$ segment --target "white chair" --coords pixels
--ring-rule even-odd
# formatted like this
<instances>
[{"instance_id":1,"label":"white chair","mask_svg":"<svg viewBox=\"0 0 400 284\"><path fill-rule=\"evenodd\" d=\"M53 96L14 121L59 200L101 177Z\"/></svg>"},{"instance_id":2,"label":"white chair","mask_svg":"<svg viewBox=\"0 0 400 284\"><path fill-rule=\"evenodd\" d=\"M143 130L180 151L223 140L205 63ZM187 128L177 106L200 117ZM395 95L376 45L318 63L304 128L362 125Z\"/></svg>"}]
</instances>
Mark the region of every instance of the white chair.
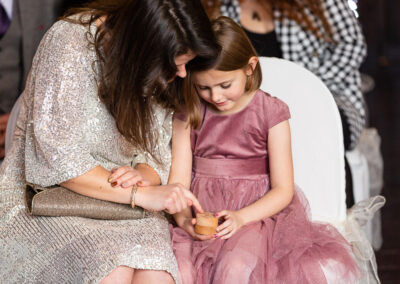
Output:
<instances>
[{"instance_id":1,"label":"white chair","mask_svg":"<svg viewBox=\"0 0 400 284\"><path fill-rule=\"evenodd\" d=\"M346 207L344 154L343 137L340 116L336 105L330 92L320 79L304 68L292 62L275 58L260 58L263 75L263 81L261 89L281 99L288 104L292 118L290 122L292 137L292 145L295 179L296 184L303 190L309 201L313 220L330 222L338 227L346 220Z\"/></svg>"},{"instance_id":2,"label":"white chair","mask_svg":"<svg viewBox=\"0 0 400 284\"><path fill-rule=\"evenodd\" d=\"M272 58L259 58L263 74L261 89L281 99L288 104L291 114L290 122L292 137L292 145L295 183L303 190L310 204L312 219L316 221L328 222L335 226L352 245L354 254L359 265L364 271L363 277L359 283L379 283L375 258L371 245L360 225L364 225L384 203L384 197L377 197L361 201L352 208L347 216L346 207L344 152L343 136L340 116L335 102L331 93L321 80L309 71L299 65L282 59ZM357 199L362 197L357 195Z\"/></svg>"}]
</instances>

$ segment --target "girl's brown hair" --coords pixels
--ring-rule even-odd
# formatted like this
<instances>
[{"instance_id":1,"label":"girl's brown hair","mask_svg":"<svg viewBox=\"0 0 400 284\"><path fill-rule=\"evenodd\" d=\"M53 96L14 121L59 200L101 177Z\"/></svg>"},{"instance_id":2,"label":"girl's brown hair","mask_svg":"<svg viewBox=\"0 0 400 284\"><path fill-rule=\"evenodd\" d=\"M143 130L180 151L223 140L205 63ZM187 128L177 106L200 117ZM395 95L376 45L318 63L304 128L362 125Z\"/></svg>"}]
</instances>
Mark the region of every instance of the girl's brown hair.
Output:
<instances>
[{"instance_id":1,"label":"girl's brown hair","mask_svg":"<svg viewBox=\"0 0 400 284\"><path fill-rule=\"evenodd\" d=\"M92 42L97 53L100 71L98 82L98 95L116 121L117 128L124 137L140 149L149 153L158 160L154 152L157 142L157 137L153 130L154 117L153 104L159 104L166 108L174 110L183 102L183 80L176 78L173 82L169 83L176 73L175 57L186 53L190 50L197 54L196 62L215 57L218 52L219 48L215 43L209 20L199 0L100 0L87 4L86 7L68 11L63 19L85 25L93 24L104 21L97 30ZM75 14L80 14L79 18L69 17ZM190 100L186 103L190 105Z\"/></svg>"},{"instance_id":2,"label":"girl's brown hair","mask_svg":"<svg viewBox=\"0 0 400 284\"><path fill-rule=\"evenodd\" d=\"M245 70L249 65L250 58L257 57L257 54L246 34L241 27L230 18L221 16L211 21L212 28L217 42L221 48L221 51L214 61L209 61L208 64L196 64L196 62L190 63L190 73L186 79L186 93L185 91L186 100L191 101L191 103L186 106L189 122L192 127L197 128L200 126L201 120L201 107L199 96L192 95L197 92L196 91L191 78L193 73L213 69L220 71L232 71L241 69ZM262 79L262 74L260 65L258 62L253 71L252 75L248 76L245 91L252 91L256 90L260 87Z\"/></svg>"},{"instance_id":3,"label":"girl's brown hair","mask_svg":"<svg viewBox=\"0 0 400 284\"><path fill-rule=\"evenodd\" d=\"M305 29L309 31L317 37L329 42L333 42L333 30L326 17L324 11L323 2L319 0L257 0L268 12L272 6L272 8L280 11L281 20L285 17L296 22ZM205 9L210 18L220 15L220 0L202 0ZM318 27L322 25L323 29ZM243 0L239 0L240 4Z\"/></svg>"}]
</instances>

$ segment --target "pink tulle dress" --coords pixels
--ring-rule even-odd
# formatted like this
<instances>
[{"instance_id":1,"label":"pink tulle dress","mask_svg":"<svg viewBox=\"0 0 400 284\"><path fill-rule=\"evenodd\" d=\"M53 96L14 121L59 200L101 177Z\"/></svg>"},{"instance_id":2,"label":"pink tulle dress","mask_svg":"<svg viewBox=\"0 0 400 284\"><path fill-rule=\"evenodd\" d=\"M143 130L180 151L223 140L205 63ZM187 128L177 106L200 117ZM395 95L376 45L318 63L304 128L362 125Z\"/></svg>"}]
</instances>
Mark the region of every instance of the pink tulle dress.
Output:
<instances>
[{"instance_id":1,"label":"pink tulle dress","mask_svg":"<svg viewBox=\"0 0 400 284\"><path fill-rule=\"evenodd\" d=\"M334 274L334 279L340 279L340 283L354 283L360 274L359 269L352 256L351 247L336 229L330 225L310 222L308 202L298 187L290 205L276 215L243 227L228 240L216 239L205 241L193 240L182 228L170 226L174 252L178 262L182 284L195 283L207 284L212 283L241 283L314 283L318 284L327 283L326 274ZM270 188L267 145L268 130L277 124L290 118L290 114L287 105L281 101L261 91L257 92L249 104L241 111L228 115L219 115L204 108L203 123L200 129L192 132L193 170L191 189L206 211L215 212L222 210L238 210L253 203L267 193Z\"/></svg>"}]
</instances>

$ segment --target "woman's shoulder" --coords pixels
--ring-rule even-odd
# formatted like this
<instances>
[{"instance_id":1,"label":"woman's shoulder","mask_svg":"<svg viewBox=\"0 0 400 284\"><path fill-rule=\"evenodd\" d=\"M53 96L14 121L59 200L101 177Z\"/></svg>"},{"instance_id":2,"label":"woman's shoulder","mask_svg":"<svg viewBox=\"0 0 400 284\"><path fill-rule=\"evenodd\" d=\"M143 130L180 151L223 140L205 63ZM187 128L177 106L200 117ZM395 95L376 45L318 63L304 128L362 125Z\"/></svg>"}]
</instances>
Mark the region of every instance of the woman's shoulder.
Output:
<instances>
[{"instance_id":1,"label":"woman's shoulder","mask_svg":"<svg viewBox=\"0 0 400 284\"><path fill-rule=\"evenodd\" d=\"M52 27L48 30L44 38L47 43L58 43L62 47L61 45L65 45L70 47L79 48L83 46L87 47L90 39L90 35L94 35L93 31L93 27L89 25L80 24L78 21L77 15L74 15L65 19L61 19L54 23Z\"/></svg>"}]
</instances>

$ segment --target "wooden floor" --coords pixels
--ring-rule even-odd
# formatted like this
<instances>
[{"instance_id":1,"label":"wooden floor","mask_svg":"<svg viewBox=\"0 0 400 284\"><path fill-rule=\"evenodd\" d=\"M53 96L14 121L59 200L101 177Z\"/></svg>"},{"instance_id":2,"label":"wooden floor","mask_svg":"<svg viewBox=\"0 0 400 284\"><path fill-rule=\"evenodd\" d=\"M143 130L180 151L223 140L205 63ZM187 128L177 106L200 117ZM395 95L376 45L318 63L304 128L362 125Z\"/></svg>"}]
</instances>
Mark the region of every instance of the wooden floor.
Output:
<instances>
[{"instance_id":1,"label":"wooden floor","mask_svg":"<svg viewBox=\"0 0 400 284\"><path fill-rule=\"evenodd\" d=\"M367 104L370 112L370 125L377 128L382 140L382 152L384 160L384 183L383 194L386 198L387 202L382 211L382 218L383 244L382 248L376 253L379 275L383 284L400 283L400 46L395 46L386 50L387 57L379 58L382 64L373 71L376 83L375 89L366 95Z\"/></svg>"}]
</instances>

